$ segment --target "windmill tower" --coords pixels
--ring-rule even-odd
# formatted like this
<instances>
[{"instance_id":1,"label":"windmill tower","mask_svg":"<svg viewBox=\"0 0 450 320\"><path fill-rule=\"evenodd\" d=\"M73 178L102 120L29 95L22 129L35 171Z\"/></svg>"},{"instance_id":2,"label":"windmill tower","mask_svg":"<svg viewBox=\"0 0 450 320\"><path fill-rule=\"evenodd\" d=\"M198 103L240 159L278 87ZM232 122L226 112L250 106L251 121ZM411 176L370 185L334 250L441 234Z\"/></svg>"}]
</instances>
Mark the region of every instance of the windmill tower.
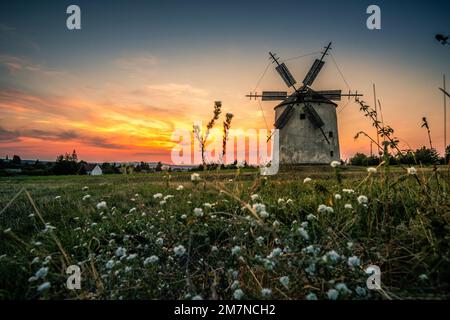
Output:
<instances>
[{"instance_id":1,"label":"windmill tower","mask_svg":"<svg viewBox=\"0 0 450 320\"><path fill-rule=\"evenodd\" d=\"M340 90L314 91L311 86L324 65L324 59L331 48L331 41L323 52L320 59L316 59L303 81L303 85L299 88L296 87L296 81L285 64L280 62L276 55L270 52L270 57L276 65L276 70L288 87L294 90L289 96L287 91L263 91L261 96L256 93L246 96L255 99L259 97L264 101L283 100L275 108L275 128L280 130L279 135L280 151L279 155L280 163L285 164L328 164L332 161L340 159L339 141L336 109L337 105L334 101L339 101L342 96L353 97L362 95L355 93L342 94Z\"/></svg>"}]
</instances>

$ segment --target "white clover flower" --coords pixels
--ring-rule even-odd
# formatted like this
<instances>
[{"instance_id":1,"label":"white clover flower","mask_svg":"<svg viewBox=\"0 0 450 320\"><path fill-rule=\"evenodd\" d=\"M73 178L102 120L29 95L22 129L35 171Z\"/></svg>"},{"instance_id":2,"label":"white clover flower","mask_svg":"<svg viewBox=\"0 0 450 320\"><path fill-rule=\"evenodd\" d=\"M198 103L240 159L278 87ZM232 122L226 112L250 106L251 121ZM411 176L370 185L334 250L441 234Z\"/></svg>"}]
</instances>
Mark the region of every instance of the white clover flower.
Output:
<instances>
[{"instance_id":1,"label":"white clover flower","mask_svg":"<svg viewBox=\"0 0 450 320\"><path fill-rule=\"evenodd\" d=\"M105 265L106 268L108 269L112 269L114 267L115 263L113 260L109 260Z\"/></svg>"},{"instance_id":2,"label":"white clover flower","mask_svg":"<svg viewBox=\"0 0 450 320\"><path fill-rule=\"evenodd\" d=\"M137 254L131 254L125 259L128 261L134 260L137 256Z\"/></svg>"},{"instance_id":3,"label":"white clover flower","mask_svg":"<svg viewBox=\"0 0 450 320\"><path fill-rule=\"evenodd\" d=\"M313 214L308 214L306 218L308 221L314 220L318 218Z\"/></svg>"},{"instance_id":4,"label":"white clover flower","mask_svg":"<svg viewBox=\"0 0 450 320\"><path fill-rule=\"evenodd\" d=\"M120 258L120 257L125 256L127 251L126 248L120 247L116 249L115 254L116 256Z\"/></svg>"},{"instance_id":5,"label":"white clover flower","mask_svg":"<svg viewBox=\"0 0 450 320\"><path fill-rule=\"evenodd\" d=\"M165 204L168 202L166 200L162 200L159 202L160 206L166 205Z\"/></svg>"},{"instance_id":6,"label":"white clover flower","mask_svg":"<svg viewBox=\"0 0 450 320\"><path fill-rule=\"evenodd\" d=\"M289 198L289 199L286 200L286 204L288 204L288 205L294 202L293 201L293 200Z\"/></svg>"},{"instance_id":7,"label":"white clover flower","mask_svg":"<svg viewBox=\"0 0 450 320\"><path fill-rule=\"evenodd\" d=\"M310 293L306 296L306 300L314 301L319 299L318 298L316 294L314 293Z\"/></svg>"},{"instance_id":8,"label":"white clover flower","mask_svg":"<svg viewBox=\"0 0 450 320\"><path fill-rule=\"evenodd\" d=\"M265 205L260 203L257 203L252 206L253 208L256 212L258 214L263 218L267 218L269 215L267 211L266 212L266 207Z\"/></svg>"},{"instance_id":9,"label":"white clover flower","mask_svg":"<svg viewBox=\"0 0 450 320\"><path fill-rule=\"evenodd\" d=\"M428 276L426 274L422 274L420 275L419 276L419 280L424 281L428 280Z\"/></svg>"},{"instance_id":10,"label":"white clover flower","mask_svg":"<svg viewBox=\"0 0 450 320\"><path fill-rule=\"evenodd\" d=\"M288 287L289 285L289 276L282 276L279 280L281 284L285 287Z\"/></svg>"},{"instance_id":11,"label":"white clover flower","mask_svg":"<svg viewBox=\"0 0 450 320\"><path fill-rule=\"evenodd\" d=\"M130 213L132 213L136 211L137 209L134 207L130 209L129 212Z\"/></svg>"},{"instance_id":12,"label":"white clover flower","mask_svg":"<svg viewBox=\"0 0 450 320\"><path fill-rule=\"evenodd\" d=\"M257 243L260 245L262 245L264 241L264 237L260 236L257 238L256 239Z\"/></svg>"},{"instance_id":13,"label":"white clover flower","mask_svg":"<svg viewBox=\"0 0 450 320\"><path fill-rule=\"evenodd\" d=\"M320 204L317 210L319 213L325 213L327 210L327 206L323 204Z\"/></svg>"},{"instance_id":14,"label":"white clover flower","mask_svg":"<svg viewBox=\"0 0 450 320\"><path fill-rule=\"evenodd\" d=\"M185 188L184 187L183 185L179 185L176 189L177 191L181 191Z\"/></svg>"},{"instance_id":15,"label":"white clover flower","mask_svg":"<svg viewBox=\"0 0 450 320\"><path fill-rule=\"evenodd\" d=\"M84 186L82 189L82 191L86 191L90 188L88 186Z\"/></svg>"},{"instance_id":16,"label":"white clover flower","mask_svg":"<svg viewBox=\"0 0 450 320\"><path fill-rule=\"evenodd\" d=\"M251 200L254 201L258 200L259 199L259 195L257 194L252 194L251 196Z\"/></svg>"},{"instance_id":17,"label":"white clover flower","mask_svg":"<svg viewBox=\"0 0 450 320\"><path fill-rule=\"evenodd\" d=\"M82 197L83 202L84 201L90 198L92 196L88 194Z\"/></svg>"},{"instance_id":18,"label":"white clover flower","mask_svg":"<svg viewBox=\"0 0 450 320\"><path fill-rule=\"evenodd\" d=\"M331 167L335 168L341 165L342 164L338 161L332 161L330 164Z\"/></svg>"},{"instance_id":19,"label":"white clover flower","mask_svg":"<svg viewBox=\"0 0 450 320\"><path fill-rule=\"evenodd\" d=\"M368 198L364 195L359 195L357 199L359 204L367 204L368 202Z\"/></svg>"},{"instance_id":20,"label":"white clover flower","mask_svg":"<svg viewBox=\"0 0 450 320\"><path fill-rule=\"evenodd\" d=\"M43 278L48 274L48 267L41 267L35 274L36 279Z\"/></svg>"},{"instance_id":21,"label":"white clover flower","mask_svg":"<svg viewBox=\"0 0 450 320\"><path fill-rule=\"evenodd\" d=\"M97 209L106 209L107 207L107 205L105 201L102 201L100 202L96 205Z\"/></svg>"},{"instance_id":22,"label":"white clover flower","mask_svg":"<svg viewBox=\"0 0 450 320\"><path fill-rule=\"evenodd\" d=\"M236 289L233 294L233 298L237 300L239 300L243 298L244 294L244 292L240 289Z\"/></svg>"},{"instance_id":23,"label":"white clover flower","mask_svg":"<svg viewBox=\"0 0 450 320\"><path fill-rule=\"evenodd\" d=\"M184 213L183 216L182 214L180 218L182 219L186 219L187 217L186 213L185 215Z\"/></svg>"},{"instance_id":24,"label":"white clover flower","mask_svg":"<svg viewBox=\"0 0 450 320\"><path fill-rule=\"evenodd\" d=\"M159 199L163 197L162 193L157 193L153 195L154 200L155 199Z\"/></svg>"},{"instance_id":25,"label":"white clover flower","mask_svg":"<svg viewBox=\"0 0 450 320\"><path fill-rule=\"evenodd\" d=\"M360 265L360 259L356 256L351 256L353 257L349 257L347 262L349 267L354 268L352 267L356 267Z\"/></svg>"},{"instance_id":26,"label":"white clover flower","mask_svg":"<svg viewBox=\"0 0 450 320\"><path fill-rule=\"evenodd\" d=\"M336 200L341 200L342 196L339 194L335 194L334 197Z\"/></svg>"},{"instance_id":27,"label":"white clover flower","mask_svg":"<svg viewBox=\"0 0 450 320\"><path fill-rule=\"evenodd\" d=\"M167 195L162 199L165 201L166 201L174 197L173 195Z\"/></svg>"},{"instance_id":28,"label":"white clover flower","mask_svg":"<svg viewBox=\"0 0 450 320\"><path fill-rule=\"evenodd\" d=\"M327 293L328 299L333 300L337 300L339 296L339 292L338 291L334 289L329 289Z\"/></svg>"},{"instance_id":29,"label":"white clover flower","mask_svg":"<svg viewBox=\"0 0 450 320\"><path fill-rule=\"evenodd\" d=\"M351 209L349 210L353 209L352 204L347 203L347 204L344 205L345 210L346 209Z\"/></svg>"},{"instance_id":30,"label":"white clover flower","mask_svg":"<svg viewBox=\"0 0 450 320\"><path fill-rule=\"evenodd\" d=\"M208 203L204 203L203 205L204 207L209 209L212 208L212 204Z\"/></svg>"},{"instance_id":31,"label":"white clover flower","mask_svg":"<svg viewBox=\"0 0 450 320\"><path fill-rule=\"evenodd\" d=\"M285 200L283 198L279 198L277 201L278 205L284 205L285 204Z\"/></svg>"},{"instance_id":32,"label":"white clover flower","mask_svg":"<svg viewBox=\"0 0 450 320\"><path fill-rule=\"evenodd\" d=\"M241 247L239 246L234 246L231 250L232 255L236 255L236 254L240 253L241 249Z\"/></svg>"},{"instance_id":33,"label":"white clover flower","mask_svg":"<svg viewBox=\"0 0 450 320\"><path fill-rule=\"evenodd\" d=\"M200 208L195 208L194 211L194 215L197 217L202 217L203 215L204 214L202 209Z\"/></svg>"},{"instance_id":34,"label":"white clover flower","mask_svg":"<svg viewBox=\"0 0 450 320\"><path fill-rule=\"evenodd\" d=\"M268 257L268 258L272 258L280 256L282 254L282 250L280 248L277 248L273 249L269 256Z\"/></svg>"},{"instance_id":35,"label":"white clover flower","mask_svg":"<svg viewBox=\"0 0 450 320\"><path fill-rule=\"evenodd\" d=\"M41 292L50 288L51 287L51 283L49 282L45 282L41 284L37 289L38 292Z\"/></svg>"},{"instance_id":36,"label":"white clover flower","mask_svg":"<svg viewBox=\"0 0 450 320\"><path fill-rule=\"evenodd\" d=\"M11 232L11 228L8 228L3 231L5 234L6 234Z\"/></svg>"},{"instance_id":37,"label":"white clover flower","mask_svg":"<svg viewBox=\"0 0 450 320\"><path fill-rule=\"evenodd\" d=\"M334 213L334 209L331 207L327 206L326 211L328 213Z\"/></svg>"},{"instance_id":38,"label":"white clover flower","mask_svg":"<svg viewBox=\"0 0 450 320\"><path fill-rule=\"evenodd\" d=\"M39 257L35 257L32 261L31 264L34 264L40 261L40 258Z\"/></svg>"},{"instance_id":39,"label":"white clover flower","mask_svg":"<svg viewBox=\"0 0 450 320\"><path fill-rule=\"evenodd\" d=\"M238 280L234 280L231 286L231 289L234 290L238 288L239 288L240 284Z\"/></svg>"},{"instance_id":40,"label":"white clover flower","mask_svg":"<svg viewBox=\"0 0 450 320\"><path fill-rule=\"evenodd\" d=\"M340 258L340 256L336 251L332 250L328 252L321 258L326 262L330 261L333 262L337 262Z\"/></svg>"},{"instance_id":41,"label":"white clover flower","mask_svg":"<svg viewBox=\"0 0 450 320\"><path fill-rule=\"evenodd\" d=\"M308 177L306 177L303 181L304 184L306 184L312 181L312 179Z\"/></svg>"},{"instance_id":42,"label":"white clover flower","mask_svg":"<svg viewBox=\"0 0 450 320\"><path fill-rule=\"evenodd\" d=\"M184 246L183 245L179 245L175 247L174 247L173 251L176 256L183 256L185 254L186 250Z\"/></svg>"},{"instance_id":43,"label":"white clover flower","mask_svg":"<svg viewBox=\"0 0 450 320\"><path fill-rule=\"evenodd\" d=\"M309 224L308 221L305 221L301 223L301 227L306 228L307 228Z\"/></svg>"},{"instance_id":44,"label":"white clover flower","mask_svg":"<svg viewBox=\"0 0 450 320\"><path fill-rule=\"evenodd\" d=\"M264 297L270 297L272 293L272 290L268 288L262 288L261 291L261 295Z\"/></svg>"},{"instance_id":45,"label":"white clover flower","mask_svg":"<svg viewBox=\"0 0 450 320\"><path fill-rule=\"evenodd\" d=\"M214 246L211 247L211 251L214 252L218 251L218 247L214 245Z\"/></svg>"},{"instance_id":46,"label":"white clover flower","mask_svg":"<svg viewBox=\"0 0 450 320\"><path fill-rule=\"evenodd\" d=\"M197 173L193 173L191 176L191 180L192 182L196 182L200 181L200 175Z\"/></svg>"},{"instance_id":47,"label":"white clover flower","mask_svg":"<svg viewBox=\"0 0 450 320\"><path fill-rule=\"evenodd\" d=\"M308 241L309 239L309 235L307 231L308 230L306 230L302 227L301 227L297 229L297 231L300 235L301 236L305 239L304 240Z\"/></svg>"},{"instance_id":48,"label":"white clover flower","mask_svg":"<svg viewBox=\"0 0 450 320\"><path fill-rule=\"evenodd\" d=\"M338 284L337 283L335 287L339 292L340 293L345 294L349 294L351 293L351 289L350 291L345 283L339 283Z\"/></svg>"},{"instance_id":49,"label":"white clover flower","mask_svg":"<svg viewBox=\"0 0 450 320\"><path fill-rule=\"evenodd\" d=\"M343 189L342 191L345 193L353 194L355 191L352 189Z\"/></svg>"},{"instance_id":50,"label":"white clover flower","mask_svg":"<svg viewBox=\"0 0 450 320\"><path fill-rule=\"evenodd\" d=\"M373 174L377 173L377 168L373 167L368 167L367 170L368 173Z\"/></svg>"},{"instance_id":51,"label":"white clover flower","mask_svg":"<svg viewBox=\"0 0 450 320\"><path fill-rule=\"evenodd\" d=\"M417 174L417 170L413 167L409 167L408 169L407 167L407 174L411 175L415 175Z\"/></svg>"},{"instance_id":52,"label":"white clover flower","mask_svg":"<svg viewBox=\"0 0 450 320\"><path fill-rule=\"evenodd\" d=\"M277 220L275 220L272 225L273 225L274 228L278 228L280 226L280 222Z\"/></svg>"},{"instance_id":53,"label":"white clover flower","mask_svg":"<svg viewBox=\"0 0 450 320\"><path fill-rule=\"evenodd\" d=\"M157 238L155 242L157 245L163 245L164 241L164 239L162 238Z\"/></svg>"},{"instance_id":54,"label":"white clover flower","mask_svg":"<svg viewBox=\"0 0 450 320\"><path fill-rule=\"evenodd\" d=\"M146 266L150 264L155 264L159 262L159 257L158 257L154 255L153 255L149 257L144 260L144 266Z\"/></svg>"},{"instance_id":55,"label":"white clover flower","mask_svg":"<svg viewBox=\"0 0 450 320\"><path fill-rule=\"evenodd\" d=\"M54 199L57 200L61 198L62 197L58 195L57 197L56 195Z\"/></svg>"}]
</instances>

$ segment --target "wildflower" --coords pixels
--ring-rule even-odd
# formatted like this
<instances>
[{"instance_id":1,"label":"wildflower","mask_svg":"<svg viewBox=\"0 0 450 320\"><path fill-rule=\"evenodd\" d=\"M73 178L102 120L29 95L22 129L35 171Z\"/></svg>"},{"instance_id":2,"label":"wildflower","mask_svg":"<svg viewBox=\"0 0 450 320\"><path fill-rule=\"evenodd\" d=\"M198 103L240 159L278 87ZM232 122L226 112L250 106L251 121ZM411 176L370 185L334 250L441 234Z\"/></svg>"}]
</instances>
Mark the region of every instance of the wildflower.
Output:
<instances>
[{"instance_id":1,"label":"wildflower","mask_svg":"<svg viewBox=\"0 0 450 320\"><path fill-rule=\"evenodd\" d=\"M134 207L130 209L129 212L130 213L132 213L136 211L137 209Z\"/></svg>"},{"instance_id":2,"label":"wildflower","mask_svg":"<svg viewBox=\"0 0 450 320\"><path fill-rule=\"evenodd\" d=\"M238 300L242 299L243 295L244 297L244 292L240 289L236 289L233 294L234 299Z\"/></svg>"},{"instance_id":3,"label":"wildflower","mask_svg":"<svg viewBox=\"0 0 450 320\"><path fill-rule=\"evenodd\" d=\"M211 251L213 252L218 251L218 247L214 245L214 246L211 247Z\"/></svg>"},{"instance_id":4,"label":"wildflower","mask_svg":"<svg viewBox=\"0 0 450 320\"><path fill-rule=\"evenodd\" d=\"M327 206L323 204L319 205L319 206L317 210L319 213L325 213L327 209Z\"/></svg>"},{"instance_id":5,"label":"wildflower","mask_svg":"<svg viewBox=\"0 0 450 320\"><path fill-rule=\"evenodd\" d=\"M184 187L183 185L179 185L176 189L177 191L181 191L185 188Z\"/></svg>"},{"instance_id":6,"label":"wildflower","mask_svg":"<svg viewBox=\"0 0 450 320\"><path fill-rule=\"evenodd\" d=\"M330 164L331 167L335 168L341 165L342 164L338 161L332 161Z\"/></svg>"},{"instance_id":7,"label":"wildflower","mask_svg":"<svg viewBox=\"0 0 450 320\"><path fill-rule=\"evenodd\" d=\"M162 206L166 204L168 202L165 200L163 200L159 202L160 206Z\"/></svg>"},{"instance_id":8,"label":"wildflower","mask_svg":"<svg viewBox=\"0 0 450 320\"><path fill-rule=\"evenodd\" d=\"M183 256L185 254L186 250L184 246L183 245L179 245L175 247L174 247L173 251L176 256Z\"/></svg>"},{"instance_id":9,"label":"wildflower","mask_svg":"<svg viewBox=\"0 0 450 320\"><path fill-rule=\"evenodd\" d=\"M193 173L191 176L191 181L195 183L199 181L200 181L200 175L197 173Z\"/></svg>"},{"instance_id":10,"label":"wildflower","mask_svg":"<svg viewBox=\"0 0 450 320\"><path fill-rule=\"evenodd\" d=\"M422 274L420 275L419 276L419 280L424 281L428 280L428 276L426 274Z\"/></svg>"},{"instance_id":11,"label":"wildflower","mask_svg":"<svg viewBox=\"0 0 450 320\"><path fill-rule=\"evenodd\" d=\"M237 280L233 281L233 282L231 286L231 289L235 290L235 289L239 288L240 284L238 280Z\"/></svg>"},{"instance_id":12,"label":"wildflower","mask_svg":"<svg viewBox=\"0 0 450 320\"><path fill-rule=\"evenodd\" d=\"M107 205L105 201L102 201L100 202L96 205L97 209L106 209L107 207Z\"/></svg>"},{"instance_id":13,"label":"wildflower","mask_svg":"<svg viewBox=\"0 0 450 320\"><path fill-rule=\"evenodd\" d=\"M270 271L273 270L276 264L275 261L268 259L264 259L263 261L264 263L264 267L267 268L265 269Z\"/></svg>"},{"instance_id":14,"label":"wildflower","mask_svg":"<svg viewBox=\"0 0 450 320\"><path fill-rule=\"evenodd\" d=\"M337 300L338 296L339 296L339 292L338 291L334 289L329 289L327 293L328 299L333 300Z\"/></svg>"},{"instance_id":15,"label":"wildflower","mask_svg":"<svg viewBox=\"0 0 450 320\"><path fill-rule=\"evenodd\" d=\"M84 201L90 198L91 197L88 193L87 195L83 196L82 200Z\"/></svg>"},{"instance_id":16,"label":"wildflower","mask_svg":"<svg viewBox=\"0 0 450 320\"><path fill-rule=\"evenodd\" d=\"M165 201L166 201L174 197L173 195L167 195L162 199Z\"/></svg>"},{"instance_id":17,"label":"wildflower","mask_svg":"<svg viewBox=\"0 0 450 320\"><path fill-rule=\"evenodd\" d=\"M342 190L344 193L348 193L351 194L355 192L353 189L344 189Z\"/></svg>"},{"instance_id":18,"label":"wildflower","mask_svg":"<svg viewBox=\"0 0 450 320\"><path fill-rule=\"evenodd\" d=\"M316 270L316 266L315 263L311 263L306 269L305 267L305 270L308 274L312 276L315 275Z\"/></svg>"},{"instance_id":19,"label":"wildflower","mask_svg":"<svg viewBox=\"0 0 450 320\"><path fill-rule=\"evenodd\" d=\"M137 256L137 254L131 254L125 259L128 261L134 260Z\"/></svg>"},{"instance_id":20,"label":"wildflower","mask_svg":"<svg viewBox=\"0 0 450 320\"><path fill-rule=\"evenodd\" d=\"M106 268L108 269L112 269L114 267L115 263L113 260L109 260L105 265Z\"/></svg>"},{"instance_id":21,"label":"wildflower","mask_svg":"<svg viewBox=\"0 0 450 320\"><path fill-rule=\"evenodd\" d=\"M334 211L335 210L331 207L327 206L326 211L328 213L333 213Z\"/></svg>"},{"instance_id":22,"label":"wildflower","mask_svg":"<svg viewBox=\"0 0 450 320\"><path fill-rule=\"evenodd\" d=\"M286 200L286 204L288 204L288 205L294 202L293 201L293 200L289 198L289 199Z\"/></svg>"},{"instance_id":23,"label":"wildflower","mask_svg":"<svg viewBox=\"0 0 450 320\"><path fill-rule=\"evenodd\" d=\"M280 222L277 220L276 219L273 223L273 227L276 228L278 228L280 226Z\"/></svg>"},{"instance_id":24,"label":"wildflower","mask_svg":"<svg viewBox=\"0 0 450 320\"><path fill-rule=\"evenodd\" d=\"M301 227L306 228L308 227L308 223L309 222L305 221L301 223Z\"/></svg>"},{"instance_id":25,"label":"wildflower","mask_svg":"<svg viewBox=\"0 0 450 320\"><path fill-rule=\"evenodd\" d=\"M314 293L310 293L306 296L306 300L311 300L309 301L315 300L313 301L318 300L317 295Z\"/></svg>"},{"instance_id":26,"label":"wildflower","mask_svg":"<svg viewBox=\"0 0 450 320\"><path fill-rule=\"evenodd\" d=\"M268 288L264 288L262 289L261 290L261 294L263 297L267 297L271 296L272 292L272 290Z\"/></svg>"},{"instance_id":27,"label":"wildflower","mask_svg":"<svg viewBox=\"0 0 450 320\"><path fill-rule=\"evenodd\" d=\"M260 245L262 245L264 241L264 237L260 236L257 238L256 239L257 243Z\"/></svg>"},{"instance_id":28,"label":"wildflower","mask_svg":"<svg viewBox=\"0 0 450 320\"><path fill-rule=\"evenodd\" d=\"M269 215L266 210L265 204L257 203L252 206L253 208L256 212L258 214L263 218L267 218Z\"/></svg>"},{"instance_id":29,"label":"wildflower","mask_svg":"<svg viewBox=\"0 0 450 320\"><path fill-rule=\"evenodd\" d=\"M11 232L11 228L8 228L4 230L5 235L6 233L10 233Z\"/></svg>"},{"instance_id":30,"label":"wildflower","mask_svg":"<svg viewBox=\"0 0 450 320\"><path fill-rule=\"evenodd\" d=\"M236 255L237 254L241 251L241 247L239 246L234 246L231 250L232 255Z\"/></svg>"},{"instance_id":31,"label":"wildflower","mask_svg":"<svg viewBox=\"0 0 450 320\"><path fill-rule=\"evenodd\" d=\"M194 215L197 217L202 217L203 215L204 214L202 209L200 208L195 208L194 211Z\"/></svg>"},{"instance_id":32,"label":"wildflower","mask_svg":"<svg viewBox=\"0 0 450 320\"><path fill-rule=\"evenodd\" d=\"M279 280L281 284L285 287L288 287L289 283L289 276L284 276L279 279Z\"/></svg>"},{"instance_id":33,"label":"wildflower","mask_svg":"<svg viewBox=\"0 0 450 320\"><path fill-rule=\"evenodd\" d=\"M187 217L186 213L185 215L184 213L183 216L182 214L180 218L182 219L186 219Z\"/></svg>"},{"instance_id":34,"label":"wildflower","mask_svg":"<svg viewBox=\"0 0 450 320\"><path fill-rule=\"evenodd\" d=\"M259 195L257 194L252 194L251 196L251 200L254 201L258 200L259 199Z\"/></svg>"},{"instance_id":35,"label":"wildflower","mask_svg":"<svg viewBox=\"0 0 450 320\"><path fill-rule=\"evenodd\" d=\"M125 248L121 247L120 246L117 250L116 248L115 255L120 258L121 257L126 255L126 251L127 251Z\"/></svg>"},{"instance_id":36,"label":"wildflower","mask_svg":"<svg viewBox=\"0 0 450 320\"><path fill-rule=\"evenodd\" d=\"M86 191L90 188L88 186L84 186L82 189L82 191Z\"/></svg>"},{"instance_id":37,"label":"wildflower","mask_svg":"<svg viewBox=\"0 0 450 320\"><path fill-rule=\"evenodd\" d=\"M163 245L164 241L163 238L157 238L155 242L157 245Z\"/></svg>"},{"instance_id":38,"label":"wildflower","mask_svg":"<svg viewBox=\"0 0 450 320\"><path fill-rule=\"evenodd\" d=\"M307 218L308 221L310 221L318 218L313 214L308 214L306 218Z\"/></svg>"},{"instance_id":39,"label":"wildflower","mask_svg":"<svg viewBox=\"0 0 450 320\"><path fill-rule=\"evenodd\" d=\"M48 273L48 267L44 267L40 268L35 274L35 276L38 280L40 278L44 278Z\"/></svg>"},{"instance_id":40,"label":"wildflower","mask_svg":"<svg viewBox=\"0 0 450 320\"><path fill-rule=\"evenodd\" d=\"M351 256L353 257L349 257L347 262L349 266L349 267L354 268L352 267L356 267L360 265L360 259L356 256Z\"/></svg>"},{"instance_id":41,"label":"wildflower","mask_svg":"<svg viewBox=\"0 0 450 320\"><path fill-rule=\"evenodd\" d=\"M61 198L61 196L57 196L53 199L57 200Z\"/></svg>"},{"instance_id":42,"label":"wildflower","mask_svg":"<svg viewBox=\"0 0 450 320\"><path fill-rule=\"evenodd\" d=\"M32 261L31 264L34 264L39 262L40 258L39 257L35 257Z\"/></svg>"},{"instance_id":43,"label":"wildflower","mask_svg":"<svg viewBox=\"0 0 450 320\"><path fill-rule=\"evenodd\" d=\"M280 204L281 206L285 204L285 200L283 198L279 198L277 202L279 206Z\"/></svg>"},{"instance_id":44,"label":"wildflower","mask_svg":"<svg viewBox=\"0 0 450 320\"><path fill-rule=\"evenodd\" d=\"M377 169L373 167L369 167L368 166L367 171L369 174L373 174L377 173Z\"/></svg>"},{"instance_id":45,"label":"wildflower","mask_svg":"<svg viewBox=\"0 0 450 320\"><path fill-rule=\"evenodd\" d=\"M342 196L339 194L335 194L334 197L336 200L341 200Z\"/></svg>"},{"instance_id":46,"label":"wildflower","mask_svg":"<svg viewBox=\"0 0 450 320\"><path fill-rule=\"evenodd\" d=\"M359 286L357 286L355 290L357 295L360 296L365 296L367 294L366 289Z\"/></svg>"},{"instance_id":47,"label":"wildflower","mask_svg":"<svg viewBox=\"0 0 450 320\"><path fill-rule=\"evenodd\" d=\"M297 229L297 231L307 242L309 239L309 235L307 231L302 227L301 227Z\"/></svg>"},{"instance_id":48,"label":"wildflower","mask_svg":"<svg viewBox=\"0 0 450 320\"><path fill-rule=\"evenodd\" d=\"M357 199L359 204L367 204L368 202L368 198L366 196L362 195L359 195Z\"/></svg>"},{"instance_id":49,"label":"wildflower","mask_svg":"<svg viewBox=\"0 0 450 320\"><path fill-rule=\"evenodd\" d=\"M51 286L50 282L45 282L41 284L37 289L38 293L39 292L49 289Z\"/></svg>"},{"instance_id":50,"label":"wildflower","mask_svg":"<svg viewBox=\"0 0 450 320\"><path fill-rule=\"evenodd\" d=\"M344 205L345 210L346 209L351 209L349 210L353 209L352 204L347 203L347 204Z\"/></svg>"},{"instance_id":51,"label":"wildflower","mask_svg":"<svg viewBox=\"0 0 450 320\"><path fill-rule=\"evenodd\" d=\"M328 262L330 260L332 262L337 262L340 258L339 254L336 253L336 251L332 250L328 252L321 258L326 262Z\"/></svg>"},{"instance_id":52,"label":"wildflower","mask_svg":"<svg viewBox=\"0 0 450 320\"><path fill-rule=\"evenodd\" d=\"M351 289L350 291L345 283L339 283L334 287L339 291L339 293L345 294L349 294L351 293Z\"/></svg>"},{"instance_id":53,"label":"wildflower","mask_svg":"<svg viewBox=\"0 0 450 320\"><path fill-rule=\"evenodd\" d=\"M153 195L153 198L156 199L162 198L164 196L160 193L157 193Z\"/></svg>"},{"instance_id":54,"label":"wildflower","mask_svg":"<svg viewBox=\"0 0 450 320\"><path fill-rule=\"evenodd\" d=\"M192 300L203 300L202 296L201 295L197 295L193 297Z\"/></svg>"},{"instance_id":55,"label":"wildflower","mask_svg":"<svg viewBox=\"0 0 450 320\"><path fill-rule=\"evenodd\" d=\"M144 266L146 266L150 264L156 264L159 260L159 258L157 256L153 255L149 257L144 260Z\"/></svg>"},{"instance_id":56,"label":"wildflower","mask_svg":"<svg viewBox=\"0 0 450 320\"><path fill-rule=\"evenodd\" d=\"M312 181L312 179L308 177L306 177L303 181L304 184L306 184Z\"/></svg>"},{"instance_id":57,"label":"wildflower","mask_svg":"<svg viewBox=\"0 0 450 320\"><path fill-rule=\"evenodd\" d=\"M208 203L204 203L203 206L206 208L212 208L212 204Z\"/></svg>"},{"instance_id":58,"label":"wildflower","mask_svg":"<svg viewBox=\"0 0 450 320\"><path fill-rule=\"evenodd\" d=\"M282 254L282 250L280 248L277 248L273 249L273 250L268 257L268 258L272 258L280 256Z\"/></svg>"}]
</instances>

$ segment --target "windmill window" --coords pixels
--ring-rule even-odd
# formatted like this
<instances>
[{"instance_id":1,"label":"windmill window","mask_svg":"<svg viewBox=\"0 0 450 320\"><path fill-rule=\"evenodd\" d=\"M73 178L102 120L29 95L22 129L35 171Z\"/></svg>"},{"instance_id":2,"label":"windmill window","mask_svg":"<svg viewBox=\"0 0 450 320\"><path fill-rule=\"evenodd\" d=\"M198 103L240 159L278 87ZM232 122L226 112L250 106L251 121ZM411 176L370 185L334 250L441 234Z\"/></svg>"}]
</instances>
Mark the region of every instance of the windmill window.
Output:
<instances>
[{"instance_id":1,"label":"windmill window","mask_svg":"<svg viewBox=\"0 0 450 320\"><path fill-rule=\"evenodd\" d=\"M333 132L331 131L329 131L329 138L332 138L333 136Z\"/></svg>"},{"instance_id":2,"label":"windmill window","mask_svg":"<svg viewBox=\"0 0 450 320\"><path fill-rule=\"evenodd\" d=\"M332 151L330 151L330 156L333 157L334 156L334 152Z\"/></svg>"},{"instance_id":3,"label":"windmill window","mask_svg":"<svg viewBox=\"0 0 450 320\"><path fill-rule=\"evenodd\" d=\"M300 114L300 119L303 120L306 118L306 115L303 113Z\"/></svg>"}]
</instances>

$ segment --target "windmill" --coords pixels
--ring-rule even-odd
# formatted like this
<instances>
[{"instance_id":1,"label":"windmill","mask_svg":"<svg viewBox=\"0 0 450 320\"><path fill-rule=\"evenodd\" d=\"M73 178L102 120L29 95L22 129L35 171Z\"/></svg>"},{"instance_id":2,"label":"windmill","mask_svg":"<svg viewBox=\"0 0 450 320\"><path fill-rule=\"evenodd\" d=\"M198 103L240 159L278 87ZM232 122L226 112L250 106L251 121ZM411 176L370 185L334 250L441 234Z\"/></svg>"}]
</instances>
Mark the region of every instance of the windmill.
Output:
<instances>
[{"instance_id":1,"label":"windmill","mask_svg":"<svg viewBox=\"0 0 450 320\"><path fill-rule=\"evenodd\" d=\"M246 97L253 98L259 98L263 101L274 101L281 100L282 102L275 107L275 128L280 130L280 162L287 164L322 164L329 163L334 160L340 160L336 109L337 104L332 101L340 101L342 96L351 97L363 96L361 94L349 92L345 95L339 90L315 91L311 87L325 63L324 59L331 48L331 41L325 48L320 59L316 59L303 81L301 86L297 88L296 81L287 67L275 54L269 52L270 58L275 65L276 70L286 84L288 88L292 88L293 92L289 96L287 91L263 91L262 94L251 93Z\"/></svg>"}]
</instances>

